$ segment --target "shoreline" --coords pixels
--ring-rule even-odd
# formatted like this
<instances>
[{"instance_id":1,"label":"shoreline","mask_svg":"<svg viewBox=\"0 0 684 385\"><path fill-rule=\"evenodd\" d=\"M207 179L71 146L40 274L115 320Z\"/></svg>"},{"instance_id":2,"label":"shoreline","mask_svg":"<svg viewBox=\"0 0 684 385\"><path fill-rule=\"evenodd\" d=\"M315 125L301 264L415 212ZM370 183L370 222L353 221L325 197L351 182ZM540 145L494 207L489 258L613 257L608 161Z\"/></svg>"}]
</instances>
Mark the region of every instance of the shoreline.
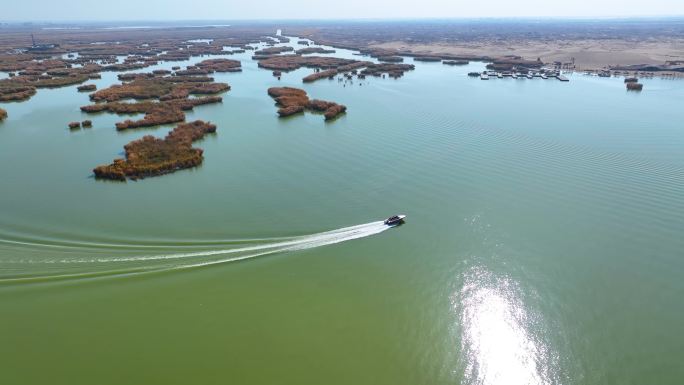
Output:
<instances>
[{"instance_id":1,"label":"shoreline","mask_svg":"<svg viewBox=\"0 0 684 385\"><path fill-rule=\"evenodd\" d=\"M653 76L683 77L671 69L684 73L684 31L678 21L665 21L658 23L647 23L638 21L618 22L611 20L573 21L543 20L532 23L524 23L502 20L473 20L454 23L421 21L401 23L378 22L346 28L344 23L306 28L296 26L286 29L288 33L304 36L318 43L339 47L407 56L441 56L445 61L460 58L467 60L491 60L517 58L527 61L542 61L547 66L556 65L562 69L572 69L578 71L603 71L654 72ZM643 66L639 70L631 66Z\"/></svg>"},{"instance_id":2,"label":"shoreline","mask_svg":"<svg viewBox=\"0 0 684 385\"><path fill-rule=\"evenodd\" d=\"M357 51L362 55L367 55L377 59L388 58L410 57L422 61L437 61L462 60L488 63L499 62L522 62L531 63L540 59L543 63L543 67L570 72L600 74L621 77L633 76L684 79L684 39L678 42L677 47L649 53L651 57L660 57L669 59L659 63L654 59L642 60L645 56L643 48L639 49L641 53L584 52L585 57L591 57L591 60L578 59L573 55L582 48L572 42L564 42L564 48L555 49L552 54L542 50L517 50L511 47L503 48L493 45L467 46L441 43L427 44L412 44L401 41L368 44L354 43L317 38L314 34L306 34L299 37L308 39L317 45ZM675 66L678 70L653 70L654 67L664 67L668 65ZM569 61L555 60L561 58L568 58ZM613 59L620 58L620 63Z\"/></svg>"},{"instance_id":3,"label":"shoreline","mask_svg":"<svg viewBox=\"0 0 684 385\"><path fill-rule=\"evenodd\" d=\"M448 55L497 59L515 56L527 60L541 59L547 66L554 65L560 69L577 72L590 72L594 73L609 72L613 75L621 76L626 75L631 76L635 75L661 77L684 78L684 71L663 70L659 71L643 70L635 67L640 66L665 66L669 61L684 69L684 39L674 39L674 41L643 44L632 42L632 46L628 49L629 41L567 41L541 42L533 40L525 41L492 43L487 41L456 44L445 43L413 44L402 41L398 41L370 44L367 49L374 49L394 51L416 55Z\"/></svg>"}]
</instances>

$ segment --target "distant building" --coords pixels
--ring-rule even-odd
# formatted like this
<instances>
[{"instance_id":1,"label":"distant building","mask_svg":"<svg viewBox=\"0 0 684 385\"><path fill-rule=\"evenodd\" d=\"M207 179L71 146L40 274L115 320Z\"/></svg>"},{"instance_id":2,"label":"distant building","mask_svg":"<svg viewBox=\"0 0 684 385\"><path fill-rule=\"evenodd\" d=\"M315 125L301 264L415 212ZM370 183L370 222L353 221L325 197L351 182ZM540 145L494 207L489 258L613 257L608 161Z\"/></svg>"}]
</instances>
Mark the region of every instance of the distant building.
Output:
<instances>
[{"instance_id":1,"label":"distant building","mask_svg":"<svg viewBox=\"0 0 684 385\"><path fill-rule=\"evenodd\" d=\"M37 52L50 50L59 47L59 44L37 44L36 42L33 34L31 34L32 42L32 46L28 48L27 47L27 51L32 52Z\"/></svg>"}]
</instances>

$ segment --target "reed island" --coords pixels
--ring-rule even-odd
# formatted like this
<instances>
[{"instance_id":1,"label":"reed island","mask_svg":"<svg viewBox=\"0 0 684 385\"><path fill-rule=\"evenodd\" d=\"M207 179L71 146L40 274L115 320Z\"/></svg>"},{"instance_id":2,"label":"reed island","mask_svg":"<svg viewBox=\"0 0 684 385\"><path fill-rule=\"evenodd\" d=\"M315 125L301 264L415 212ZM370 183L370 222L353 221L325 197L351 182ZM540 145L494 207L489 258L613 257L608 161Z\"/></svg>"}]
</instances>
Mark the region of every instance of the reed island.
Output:
<instances>
[{"instance_id":1,"label":"reed island","mask_svg":"<svg viewBox=\"0 0 684 385\"><path fill-rule=\"evenodd\" d=\"M119 75L122 84L114 85L90 94L90 98L95 104L88 105L81 107L82 112L90 113L109 112L119 114L145 114L141 120L127 120L116 123L116 130L122 130L181 122L185 120L184 111L192 110L195 106L222 102L222 98L218 94L230 90L230 86L226 83L215 83L212 77L202 75L159 75L152 73L128 73ZM217 68L226 69L232 71L239 67L233 63L227 68L225 62L217 62L207 63L203 62L197 65L203 71L213 71ZM134 99L136 102L121 102L126 99Z\"/></svg>"},{"instance_id":2,"label":"reed island","mask_svg":"<svg viewBox=\"0 0 684 385\"><path fill-rule=\"evenodd\" d=\"M314 99L310 99L305 91L301 89L289 87L274 87L268 89L268 95L275 99L278 108L278 113L280 117L285 117L301 113L307 110L313 112L323 113L326 121L334 119L346 112L347 107L333 102Z\"/></svg>"},{"instance_id":3,"label":"reed island","mask_svg":"<svg viewBox=\"0 0 684 385\"><path fill-rule=\"evenodd\" d=\"M125 158L115 159L111 164L96 167L93 171L97 178L124 181L128 178L133 180L170 173L179 170L195 167L201 164L203 160L203 149L191 147L193 142L203 138L207 134L216 132L216 125L199 120L190 123L180 124L162 139L149 135L131 142L124 147L125 153Z\"/></svg>"}]
</instances>

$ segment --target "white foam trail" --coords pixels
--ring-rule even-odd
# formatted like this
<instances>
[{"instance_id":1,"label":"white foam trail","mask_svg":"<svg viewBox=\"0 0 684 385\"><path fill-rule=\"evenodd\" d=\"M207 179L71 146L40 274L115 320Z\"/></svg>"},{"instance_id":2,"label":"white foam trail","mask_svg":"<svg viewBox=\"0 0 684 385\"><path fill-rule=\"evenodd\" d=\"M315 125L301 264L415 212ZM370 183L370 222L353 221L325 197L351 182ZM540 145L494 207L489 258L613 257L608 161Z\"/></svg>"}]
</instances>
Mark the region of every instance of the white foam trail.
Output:
<instances>
[{"instance_id":1,"label":"white foam trail","mask_svg":"<svg viewBox=\"0 0 684 385\"><path fill-rule=\"evenodd\" d=\"M124 262L170 260L179 261L179 264L169 264L140 266L133 270L113 270L101 272L88 272L69 274L61 274L50 276L12 278L0 279L0 283L5 282L27 282L49 278L79 278L101 273L115 275L131 275L148 273L158 271L184 269L240 261L266 255L290 251L302 250L339 243L378 234L394 226L386 226L382 220L365 224L343 228L326 232L291 238L287 241L233 249L212 250L189 253L118 258L104 258L84 260L40 261L30 261L30 263L87 263L110 262ZM257 251L256 253L246 254L220 259L205 259L197 260L197 258L229 254L250 252Z\"/></svg>"},{"instance_id":2,"label":"white foam trail","mask_svg":"<svg viewBox=\"0 0 684 385\"><path fill-rule=\"evenodd\" d=\"M104 263L119 262L130 262L166 260L200 257L206 257L255 251L263 251L259 253L216 261L205 262L188 266L198 266L253 258L257 256L279 252L301 250L333 244L378 234L390 228L382 220L365 224L342 228L326 232L297 237L287 241L238 248L202 251L186 253L124 257L71 260L63 260L59 263L85 263L100 262Z\"/></svg>"},{"instance_id":3,"label":"white foam trail","mask_svg":"<svg viewBox=\"0 0 684 385\"><path fill-rule=\"evenodd\" d=\"M330 245L355 239L361 238L380 233L392 227L391 226L387 226L380 220L379 225L373 228L363 229L367 231L356 231L337 238L321 239L313 242L300 244L262 252L254 254L212 261L209 261L175 267L176 269L198 267L238 261L281 252L301 250Z\"/></svg>"},{"instance_id":4,"label":"white foam trail","mask_svg":"<svg viewBox=\"0 0 684 385\"><path fill-rule=\"evenodd\" d=\"M204 245L209 246L216 245L226 241L225 240L205 241L200 244L183 244L170 246L163 244L144 244L122 243L112 243L65 240L59 240L60 244L53 244L45 242L33 241L22 241L0 238L0 244L9 244L27 246L33 246L51 248L74 249L91 247L94 248L101 248L105 247L111 249L121 248L128 249L135 248L139 249L144 248L149 249L158 248L167 248L171 247L178 248L190 248ZM272 238L257 238L233 240L231 242L246 242L269 241L291 239L294 237L276 237Z\"/></svg>"}]
</instances>

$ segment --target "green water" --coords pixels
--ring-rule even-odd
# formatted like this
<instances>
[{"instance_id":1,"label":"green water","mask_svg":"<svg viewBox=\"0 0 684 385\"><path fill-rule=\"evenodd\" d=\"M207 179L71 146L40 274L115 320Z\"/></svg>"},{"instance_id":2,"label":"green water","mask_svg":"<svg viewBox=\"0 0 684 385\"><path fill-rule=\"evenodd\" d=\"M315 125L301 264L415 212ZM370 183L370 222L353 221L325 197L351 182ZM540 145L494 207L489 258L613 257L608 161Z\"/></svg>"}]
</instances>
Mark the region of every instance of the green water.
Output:
<instances>
[{"instance_id":1,"label":"green water","mask_svg":"<svg viewBox=\"0 0 684 385\"><path fill-rule=\"evenodd\" d=\"M0 384L345 384L679 384L684 376L684 280L684 179L683 82L646 78L643 93L626 93L622 80L573 75L570 83L538 79L471 79L466 72L483 69L481 62L459 68L424 62L400 80L374 78L352 85L327 80L301 85L306 69L286 74L280 82L246 55L241 55L243 73L215 75L233 86L221 105L199 106L187 118L216 122L219 132L195 144L206 151L202 167L137 182L116 183L93 180L90 169L121 155L125 143L148 134L163 136L171 127L116 132L117 115L82 115L78 108L89 100L73 87L41 91L28 102L1 105L11 116L0 127ZM313 113L279 121L266 88L280 84L306 88L311 97L347 104L349 114L329 124ZM390 230L375 222L395 213L408 214L407 224ZM66 122L92 118L95 127L69 133ZM106 73L96 83L100 89L116 81L116 74ZM336 56L355 57L350 52L339 50Z\"/></svg>"}]
</instances>

